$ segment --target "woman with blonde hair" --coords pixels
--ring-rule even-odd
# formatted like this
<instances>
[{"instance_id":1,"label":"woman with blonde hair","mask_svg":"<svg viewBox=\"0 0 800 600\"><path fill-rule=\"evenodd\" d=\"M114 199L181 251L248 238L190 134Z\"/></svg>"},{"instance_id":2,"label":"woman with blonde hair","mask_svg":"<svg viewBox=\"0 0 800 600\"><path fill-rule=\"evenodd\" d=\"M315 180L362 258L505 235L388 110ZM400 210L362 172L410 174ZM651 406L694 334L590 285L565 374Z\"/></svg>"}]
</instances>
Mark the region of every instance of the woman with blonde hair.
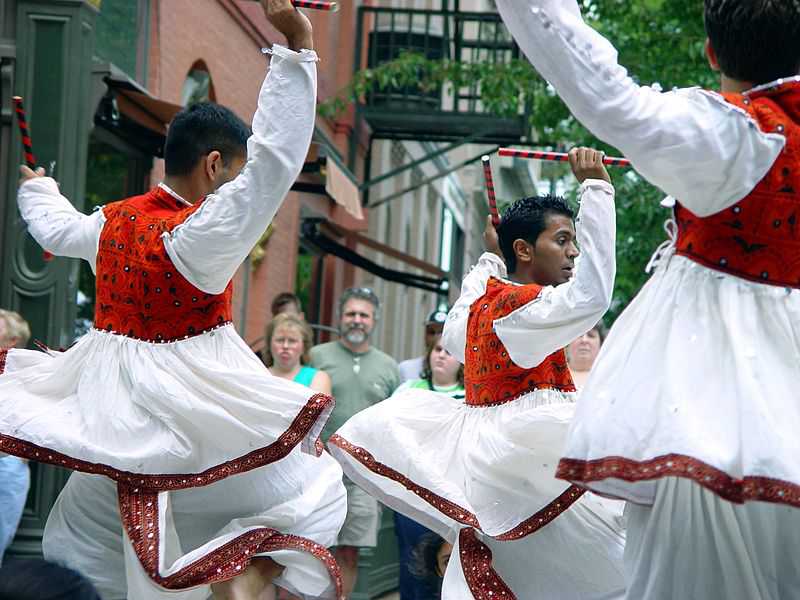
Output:
<instances>
[{"instance_id":1,"label":"woman with blonde hair","mask_svg":"<svg viewBox=\"0 0 800 600\"><path fill-rule=\"evenodd\" d=\"M309 366L309 350L313 344L311 328L306 321L296 314L281 313L275 316L267 326L265 335L266 345L264 352L264 361L272 375L302 384L318 392L331 395L331 380L327 373Z\"/></svg>"}]
</instances>

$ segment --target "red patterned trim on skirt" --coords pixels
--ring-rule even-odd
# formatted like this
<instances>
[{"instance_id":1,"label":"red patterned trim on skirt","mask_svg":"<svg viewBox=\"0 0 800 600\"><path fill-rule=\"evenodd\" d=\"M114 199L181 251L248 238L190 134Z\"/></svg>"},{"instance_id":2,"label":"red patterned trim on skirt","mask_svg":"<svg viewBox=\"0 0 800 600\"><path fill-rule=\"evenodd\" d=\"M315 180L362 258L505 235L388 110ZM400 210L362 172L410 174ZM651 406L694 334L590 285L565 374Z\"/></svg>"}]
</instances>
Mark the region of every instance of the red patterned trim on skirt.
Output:
<instances>
[{"instance_id":1,"label":"red patterned trim on skirt","mask_svg":"<svg viewBox=\"0 0 800 600\"><path fill-rule=\"evenodd\" d=\"M489 547L478 539L473 529L462 529L459 534L460 560L465 580L475 600L495 600L499 599L516 600L516 596L494 569L492 563L492 553Z\"/></svg>"},{"instance_id":2,"label":"red patterned trim on skirt","mask_svg":"<svg viewBox=\"0 0 800 600\"><path fill-rule=\"evenodd\" d=\"M179 590L201 585L207 585L231 579L243 573L255 555L278 550L291 550L307 552L322 562L328 571L337 591L337 598L343 598L341 574L333 555L324 547L310 540L296 536L284 534L270 528L257 528L239 536L166 578L158 572L159 560L159 504L157 491L134 487L127 484L118 483L118 494L121 517L136 554L149 577L158 585L168 590Z\"/></svg>"},{"instance_id":3,"label":"red patterned trim on skirt","mask_svg":"<svg viewBox=\"0 0 800 600\"><path fill-rule=\"evenodd\" d=\"M669 477L680 477L690 479L726 500L737 503L743 503L749 501L763 501L800 507L800 485L783 480L760 476L746 476L741 479L737 479L720 470L692 457L678 454L668 454L645 461L637 461L621 457L609 457L588 461L573 459L561 459L556 474L558 478L583 484L613 478L633 483Z\"/></svg>"},{"instance_id":4,"label":"red patterned trim on skirt","mask_svg":"<svg viewBox=\"0 0 800 600\"><path fill-rule=\"evenodd\" d=\"M5 348L0 348L0 375L4 374L6 363L7 357L9 349Z\"/></svg>"},{"instance_id":5,"label":"red patterned trim on skirt","mask_svg":"<svg viewBox=\"0 0 800 600\"><path fill-rule=\"evenodd\" d=\"M307 436L319 419L321 415L333 405L333 398L324 394L316 394L310 398L289 427L277 440L265 447L253 451L241 457L217 465L198 473L178 474L140 474L119 470L107 465L95 463L73 458L66 455L8 435L0 434L0 451L23 458L64 467L86 473L104 475L120 483L149 489L153 491L175 490L206 486L231 476L249 471L277 461L285 457ZM320 446L315 439L313 447L320 456Z\"/></svg>"},{"instance_id":6,"label":"red patterned trim on skirt","mask_svg":"<svg viewBox=\"0 0 800 600\"><path fill-rule=\"evenodd\" d=\"M391 467L379 462L365 449L351 443L335 433L329 440L329 444L335 445L372 472L403 485L407 490L416 495L447 517L457 522L482 531L480 524L476 515L455 503L417 484ZM508 531L491 537L503 541L518 540L534 533L554 520L583 495L587 491L572 484L554 500L527 519Z\"/></svg>"}]
</instances>

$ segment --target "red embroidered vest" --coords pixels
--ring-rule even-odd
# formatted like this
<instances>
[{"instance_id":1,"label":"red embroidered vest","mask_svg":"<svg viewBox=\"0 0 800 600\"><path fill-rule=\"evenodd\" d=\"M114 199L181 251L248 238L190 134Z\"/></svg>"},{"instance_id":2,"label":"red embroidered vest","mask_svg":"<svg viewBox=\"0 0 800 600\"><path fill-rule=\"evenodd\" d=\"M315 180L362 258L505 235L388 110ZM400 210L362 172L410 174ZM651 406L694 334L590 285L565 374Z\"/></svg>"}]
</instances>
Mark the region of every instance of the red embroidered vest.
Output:
<instances>
[{"instance_id":1,"label":"red embroidered vest","mask_svg":"<svg viewBox=\"0 0 800 600\"><path fill-rule=\"evenodd\" d=\"M464 377L466 392L466 404L478 406L496 405L512 401L527 393L544 388L556 389L566 392L574 392L575 388L568 367L564 350L557 350L536 367L530 370L520 367L511 360L506 349L494 331L492 322L509 314L535 299L543 287L534 284L522 286L508 284L495 278L490 278L484 295L471 304L467 327L467 339Z\"/></svg>"},{"instance_id":2,"label":"red embroidered vest","mask_svg":"<svg viewBox=\"0 0 800 600\"><path fill-rule=\"evenodd\" d=\"M800 288L800 81L779 84L747 95L725 94L726 100L744 110L757 122L762 131L781 133L787 138L786 146L768 173L750 194L731 207L705 218L698 217L680 204L676 205L675 213L678 229L676 252L711 268L753 281L787 287Z\"/></svg>"},{"instance_id":3,"label":"red embroidered vest","mask_svg":"<svg viewBox=\"0 0 800 600\"><path fill-rule=\"evenodd\" d=\"M103 208L106 221L101 234L96 262L96 291L95 328L151 342L169 342L199 334L232 321L232 284L228 285L224 292L218 295L207 294L196 288L177 272L165 249L161 235L184 221L199 207L201 202L188 207L159 187L146 194L110 204Z\"/></svg>"}]
</instances>

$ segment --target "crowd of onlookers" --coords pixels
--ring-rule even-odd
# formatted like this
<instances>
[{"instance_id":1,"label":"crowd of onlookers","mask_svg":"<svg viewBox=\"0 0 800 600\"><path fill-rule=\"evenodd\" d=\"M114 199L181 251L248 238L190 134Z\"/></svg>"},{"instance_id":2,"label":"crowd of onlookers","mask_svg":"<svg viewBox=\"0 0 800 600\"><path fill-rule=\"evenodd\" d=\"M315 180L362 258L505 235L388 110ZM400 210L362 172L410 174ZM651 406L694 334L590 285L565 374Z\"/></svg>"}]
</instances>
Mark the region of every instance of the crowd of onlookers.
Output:
<instances>
[{"instance_id":1,"label":"crowd of onlookers","mask_svg":"<svg viewBox=\"0 0 800 600\"><path fill-rule=\"evenodd\" d=\"M460 399L465 396L463 367L441 344L441 336L447 316L447 310L435 310L424 320L424 346L419 356L398 363L372 344L372 335L380 318L381 301L371 289L355 287L345 290L338 301L337 337L332 341L314 346L314 331L305 318L300 299L290 292L277 295L271 304L272 318L266 328L263 348L258 353L271 374L336 398L336 406L323 432L324 441L358 411L404 390L423 389ZM429 600L437 597L451 548L441 537L403 515L395 514L394 519L400 563L399 584L400 600ZM0 598L57 598L98 599L92 587L77 574L42 561L15 561L14 566L0 569ZM342 570L345 593L349 596L356 584L360 548L377 547L381 508L375 499L346 479L349 511L333 552ZM20 522L30 483L29 467L24 460L4 455L0 460L0 564ZM578 390L584 384L605 336L603 325L599 325L574 341L567 348L568 363ZM0 348L26 347L30 337L30 328L18 313L0 309ZM32 589L35 573L63 583L63 590L73 590L72 594L12 596L8 590ZM277 597L277 590L264 592L260 600L272 600Z\"/></svg>"},{"instance_id":2,"label":"crowd of onlookers","mask_svg":"<svg viewBox=\"0 0 800 600\"><path fill-rule=\"evenodd\" d=\"M447 310L434 310L423 322L425 347L420 355L399 363L372 345L371 336L380 317L381 300L369 288L351 288L344 291L338 302L338 339L312 347L313 332L305 320L300 300L291 293L278 294L272 305L273 319L266 327L264 361L272 374L300 383L322 393L333 393L337 404L323 434L325 440L353 415L370 405L409 389L425 389L460 399L465 397L463 367L441 344L441 336L447 316ZM399 586L401 600L430 600L438 597L442 577L451 548L442 538L405 516L395 513L394 520L400 561ZM381 507L376 500L345 479L348 496L348 514L334 553L342 569L346 595L354 589L358 569L359 548L377 546ZM568 363L578 390L584 385L605 336L605 329L601 323L571 343L567 349Z\"/></svg>"}]
</instances>

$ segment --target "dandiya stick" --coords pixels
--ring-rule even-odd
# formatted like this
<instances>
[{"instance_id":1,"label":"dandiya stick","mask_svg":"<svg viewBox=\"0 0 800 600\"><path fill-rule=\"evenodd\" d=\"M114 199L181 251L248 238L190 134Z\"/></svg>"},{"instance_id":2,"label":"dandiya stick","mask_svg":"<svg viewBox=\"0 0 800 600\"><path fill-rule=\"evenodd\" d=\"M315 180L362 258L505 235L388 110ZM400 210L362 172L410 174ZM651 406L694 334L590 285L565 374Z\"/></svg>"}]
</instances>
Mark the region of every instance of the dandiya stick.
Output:
<instances>
[{"instance_id":1,"label":"dandiya stick","mask_svg":"<svg viewBox=\"0 0 800 600\"><path fill-rule=\"evenodd\" d=\"M36 167L36 163L32 148L32 144L22 98L19 96L14 96L12 100L14 104L18 124L21 136L26 165L34 171Z\"/></svg>"},{"instance_id":2,"label":"dandiya stick","mask_svg":"<svg viewBox=\"0 0 800 600\"><path fill-rule=\"evenodd\" d=\"M18 96L13 96L12 100L14 104L21 137L26 165L32 170L36 170L36 163L32 148L32 143L22 98ZM48 262L54 258L53 254L46 250L43 253L43 259Z\"/></svg>"},{"instance_id":3,"label":"dandiya stick","mask_svg":"<svg viewBox=\"0 0 800 600\"><path fill-rule=\"evenodd\" d=\"M295 7L313 9L325 11L336 12L338 11L338 3L333 1L313 0L292 0Z\"/></svg>"},{"instance_id":4,"label":"dandiya stick","mask_svg":"<svg viewBox=\"0 0 800 600\"><path fill-rule=\"evenodd\" d=\"M499 156L506 156L538 160L554 161L569 162L568 154L556 152L521 150L510 148L500 148L498 152ZM631 167L629 159L613 157L603 157L603 164L608 166Z\"/></svg>"},{"instance_id":5,"label":"dandiya stick","mask_svg":"<svg viewBox=\"0 0 800 600\"><path fill-rule=\"evenodd\" d=\"M334 1L320 0L292 0L292 4L297 8L303 8L320 10L322 11L337 12L339 9L338 3Z\"/></svg>"},{"instance_id":6,"label":"dandiya stick","mask_svg":"<svg viewBox=\"0 0 800 600\"><path fill-rule=\"evenodd\" d=\"M492 173L491 169L490 156L484 155L481 160L482 160L487 191L489 209L493 225L497 228L500 224L500 218L497 207Z\"/></svg>"}]
</instances>

